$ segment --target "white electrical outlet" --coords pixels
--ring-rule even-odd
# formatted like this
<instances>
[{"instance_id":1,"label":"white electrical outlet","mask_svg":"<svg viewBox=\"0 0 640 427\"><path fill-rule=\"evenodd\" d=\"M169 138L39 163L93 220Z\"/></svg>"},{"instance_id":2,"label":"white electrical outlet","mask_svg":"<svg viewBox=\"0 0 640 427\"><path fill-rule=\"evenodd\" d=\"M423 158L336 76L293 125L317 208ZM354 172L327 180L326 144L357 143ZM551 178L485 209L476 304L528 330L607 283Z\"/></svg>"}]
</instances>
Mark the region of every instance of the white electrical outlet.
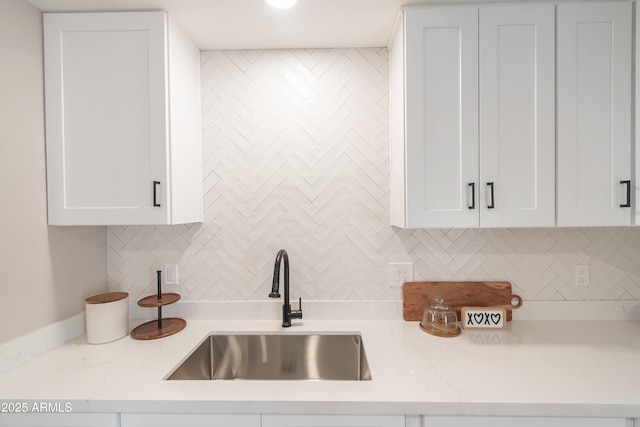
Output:
<instances>
[{"instance_id":1,"label":"white electrical outlet","mask_svg":"<svg viewBox=\"0 0 640 427\"><path fill-rule=\"evenodd\" d=\"M413 263L389 263L389 287L393 288L396 287L402 287L404 282L409 282L413 281Z\"/></svg>"},{"instance_id":2,"label":"white electrical outlet","mask_svg":"<svg viewBox=\"0 0 640 427\"><path fill-rule=\"evenodd\" d=\"M168 285L178 285L178 268L177 264L165 264L165 281L164 283Z\"/></svg>"},{"instance_id":3,"label":"white electrical outlet","mask_svg":"<svg viewBox=\"0 0 640 427\"><path fill-rule=\"evenodd\" d=\"M575 265L575 286L580 287L589 287L589 265Z\"/></svg>"}]
</instances>

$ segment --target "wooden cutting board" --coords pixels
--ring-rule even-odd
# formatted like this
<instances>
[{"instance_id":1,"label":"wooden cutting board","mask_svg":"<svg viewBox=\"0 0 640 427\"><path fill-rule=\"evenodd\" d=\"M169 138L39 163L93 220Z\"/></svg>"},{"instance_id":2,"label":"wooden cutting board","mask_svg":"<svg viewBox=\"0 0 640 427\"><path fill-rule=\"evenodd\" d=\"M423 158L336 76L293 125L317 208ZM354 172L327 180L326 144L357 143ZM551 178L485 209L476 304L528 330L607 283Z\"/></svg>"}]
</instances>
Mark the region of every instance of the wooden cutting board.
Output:
<instances>
[{"instance_id":1,"label":"wooden cutting board","mask_svg":"<svg viewBox=\"0 0 640 427\"><path fill-rule=\"evenodd\" d=\"M405 321L422 321L424 310L431 306L436 298L441 298L448 307L455 308L460 319L462 307L482 307L497 306L507 309L507 320L512 320L512 310L522 305L521 296L513 295L510 282L405 282L403 286L403 315Z\"/></svg>"}]
</instances>

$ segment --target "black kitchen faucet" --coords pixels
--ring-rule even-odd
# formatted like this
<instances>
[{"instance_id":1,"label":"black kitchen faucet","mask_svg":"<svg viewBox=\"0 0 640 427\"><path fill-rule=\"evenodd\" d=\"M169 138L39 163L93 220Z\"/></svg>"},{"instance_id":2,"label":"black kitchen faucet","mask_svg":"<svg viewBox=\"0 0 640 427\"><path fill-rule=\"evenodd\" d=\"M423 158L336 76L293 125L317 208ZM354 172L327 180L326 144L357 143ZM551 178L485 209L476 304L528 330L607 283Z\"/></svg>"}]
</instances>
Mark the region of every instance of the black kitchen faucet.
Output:
<instances>
[{"instance_id":1,"label":"black kitchen faucet","mask_svg":"<svg viewBox=\"0 0 640 427\"><path fill-rule=\"evenodd\" d=\"M290 299L289 272L289 261L287 252L282 248L277 254L275 262L273 280L271 293L269 295L270 298L280 298L279 287L279 274L282 260L284 259L284 303L282 309L283 316L282 321L282 327L291 327L291 319L302 319L301 298L299 298L299 310L291 310Z\"/></svg>"}]
</instances>

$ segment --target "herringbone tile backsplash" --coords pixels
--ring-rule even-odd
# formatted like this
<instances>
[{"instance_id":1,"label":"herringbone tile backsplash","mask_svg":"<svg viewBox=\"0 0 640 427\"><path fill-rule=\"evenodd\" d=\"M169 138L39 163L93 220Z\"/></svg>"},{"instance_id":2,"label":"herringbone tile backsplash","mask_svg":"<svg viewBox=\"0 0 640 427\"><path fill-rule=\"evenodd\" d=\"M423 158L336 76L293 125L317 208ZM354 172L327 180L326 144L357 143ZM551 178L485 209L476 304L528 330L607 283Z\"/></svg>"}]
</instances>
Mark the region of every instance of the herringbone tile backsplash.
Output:
<instances>
[{"instance_id":1,"label":"herringbone tile backsplash","mask_svg":"<svg viewBox=\"0 0 640 427\"><path fill-rule=\"evenodd\" d=\"M205 223L176 226L115 226L107 228L109 289L129 291L133 300L155 291L155 271L167 263L178 263L183 300L267 300L276 252L285 247L291 259L292 297L314 300L400 300L400 290L388 288L388 262L414 262L415 280L508 280L525 300L599 300L640 299L640 228L438 230L403 230L389 227L388 53L386 49L331 49L323 50L216 51L202 53L203 140ZM573 285L575 264L589 264L592 286L578 288Z\"/></svg>"}]
</instances>

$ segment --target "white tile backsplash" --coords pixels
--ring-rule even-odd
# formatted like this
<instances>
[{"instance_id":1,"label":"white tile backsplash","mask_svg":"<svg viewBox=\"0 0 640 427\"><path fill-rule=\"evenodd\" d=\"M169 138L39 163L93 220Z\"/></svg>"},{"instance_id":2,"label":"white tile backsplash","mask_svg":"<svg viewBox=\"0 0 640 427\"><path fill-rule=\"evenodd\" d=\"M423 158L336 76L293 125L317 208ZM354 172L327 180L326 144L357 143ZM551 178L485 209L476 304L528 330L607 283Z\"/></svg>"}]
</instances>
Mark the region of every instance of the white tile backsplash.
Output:
<instances>
[{"instance_id":1,"label":"white tile backsplash","mask_svg":"<svg viewBox=\"0 0 640 427\"><path fill-rule=\"evenodd\" d=\"M640 228L438 230L405 230L389 227L388 53L386 49L317 49L313 50L222 51L202 52L204 183L205 223L192 225L107 227L109 289L128 291L133 299L155 292L155 270L170 262L178 265L181 287L166 286L167 291L179 291L186 301L266 300L270 289L275 255L280 248L287 248L291 261L292 297L313 300L400 300L400 290L388 288L388 262L414 262L414 280L508 280L525 300L640 300ZM574 264L590 265L590 287L574 287Z\"/></svg>"}]
</instances>

